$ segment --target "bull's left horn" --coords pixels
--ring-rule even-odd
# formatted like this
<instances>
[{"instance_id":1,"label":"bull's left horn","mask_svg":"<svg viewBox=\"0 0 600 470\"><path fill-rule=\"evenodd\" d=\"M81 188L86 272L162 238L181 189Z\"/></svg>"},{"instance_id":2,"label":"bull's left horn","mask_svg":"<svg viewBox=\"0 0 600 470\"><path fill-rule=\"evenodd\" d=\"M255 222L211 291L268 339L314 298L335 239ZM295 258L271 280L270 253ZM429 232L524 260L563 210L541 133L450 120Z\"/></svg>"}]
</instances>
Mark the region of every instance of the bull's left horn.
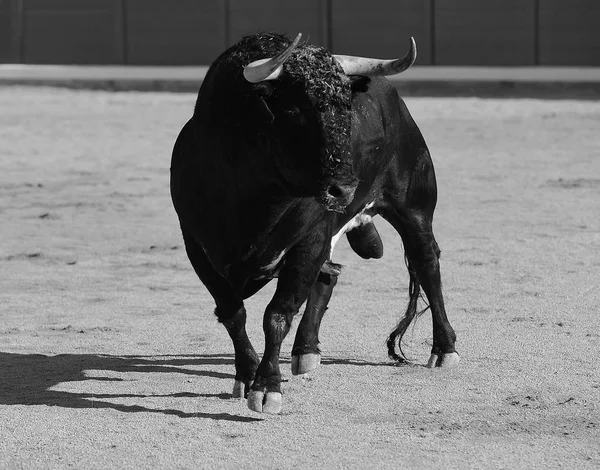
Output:
<instances>
[{"instance_id":1,"label":"bull's left horn","mask_svg":"<svg viewBox=\"0 0 600 470\"><path fill-rule=\"evenodd\" d=\"M255 83L267 80L275 80L280 76L283 70L283 64L297 46L302 36L300 32L289 47L277 56L272 58L260 59L251 63L244 67L243 75L248 82Z\"/></svg>"},{"instance_id":2,"label":"bull's left horn","mask_svg":"<svg viewBox=\"0 0 600 470\"><path fill-rule=\"evenodd\" d=\"M416 43L412 36L410 39L410 48L407 54L403 58L389 60L369 58L341 55L334 55L344 71L346 75L358 75L371 76L394 75L405 71L415 62L417 54Z\"/></svg>"}]
</instances>

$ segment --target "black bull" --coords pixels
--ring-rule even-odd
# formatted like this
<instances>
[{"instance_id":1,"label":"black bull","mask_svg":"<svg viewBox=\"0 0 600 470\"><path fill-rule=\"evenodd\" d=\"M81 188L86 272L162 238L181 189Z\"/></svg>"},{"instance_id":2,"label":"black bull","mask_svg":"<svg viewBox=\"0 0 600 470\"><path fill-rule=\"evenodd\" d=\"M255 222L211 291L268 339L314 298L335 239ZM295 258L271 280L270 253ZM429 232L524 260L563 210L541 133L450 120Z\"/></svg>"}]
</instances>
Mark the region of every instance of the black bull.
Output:
<instances>
[{"instance_id":1,"label":"black bull","mask_svg":"<svg viewBox=\"0 0 600 470\"><path fill-rule=\"evenodd\" d=\"M423 288L433 317L433 346L428 366L452 367L460 360L455 351L455 334L449 323L444 306L438 260L440 252L432 231L432 219L437 198L436 179L428 148L409 111L392 86L375 72L349 69L323 49L291 42L281 35L263 34L245 38L219 57L211 67L200 90L194 114L181 131L174 148L171 169L171 194L180 222L187 254L195 271L216 301L215 314L233 339L236 372L233 396L248 398L248 406L257 412L278 413L281 409L280 348L295 315L306 301L306 309L299 325L292 352L292 373L301 374L311 371L320 363L318 329L341 270L331 259L334 244L345 232L353 249L364 258L381 258L383 246L371 218L381 214L402 237L410 280L408 310L388 339L389 356L403 362L400 340L417 313L417 301ZM260 361L245 331L246 313L243 301L278 276L276 291L264 314L265 352ZM287 47L286 56L253 76L253 65L262 63L259 59L279 54Z\"/></svg>"}]
</instances>

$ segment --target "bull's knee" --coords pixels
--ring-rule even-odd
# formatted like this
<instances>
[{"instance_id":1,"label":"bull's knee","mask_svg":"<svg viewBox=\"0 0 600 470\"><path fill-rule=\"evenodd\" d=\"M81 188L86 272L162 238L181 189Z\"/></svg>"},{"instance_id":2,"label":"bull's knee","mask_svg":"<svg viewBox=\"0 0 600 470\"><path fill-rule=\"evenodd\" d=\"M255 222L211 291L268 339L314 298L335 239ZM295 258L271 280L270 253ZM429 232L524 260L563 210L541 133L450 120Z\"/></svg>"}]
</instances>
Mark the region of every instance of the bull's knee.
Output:
<instances>
[{"instance_id":1,"label":"bull's knee","mask_svg":"<svg viewBox=\"0 0 600 470\"><path fill-rule=\"evenodd\" d=\"M246 322L246 311L243 305L232 306L216 306L214 313L220 323L222 323L229 332L233 331L243 327Z\"/></svg>"}]
</instances>

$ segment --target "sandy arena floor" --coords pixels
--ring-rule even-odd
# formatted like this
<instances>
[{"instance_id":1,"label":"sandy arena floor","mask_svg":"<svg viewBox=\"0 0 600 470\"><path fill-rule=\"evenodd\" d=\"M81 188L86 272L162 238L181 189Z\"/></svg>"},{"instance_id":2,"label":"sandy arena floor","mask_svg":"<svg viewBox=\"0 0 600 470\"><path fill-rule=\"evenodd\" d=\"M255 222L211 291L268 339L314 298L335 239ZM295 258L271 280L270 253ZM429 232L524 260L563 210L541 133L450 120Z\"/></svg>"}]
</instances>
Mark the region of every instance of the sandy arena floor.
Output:
<instances>
[{"instance_id":1,"label":"sandy arena floor","mask_svg":"<svg viewBox=\"0 0 600 470\"><path fill-rule=\"evenodd\" d=\"M428 142L435 161L440 195L434 228L442 250L442 273L449 317L457 332L462 364L453 372L423 369L431 343L431 320L427 314L407 336L406 351L417 365L395 367L386 356L385 339L406 304L408 279L399 238L381 218L377 221L387 251L381 261L363 261L353 254L345 242L336 250L337 261L346 265L322 327L323 365L308 378L293 377L288 366L294 330L283 345L284 411L279 417L255 414L230 395L233 383L232 348L224 328L214 319L212 301L187 262L168 191L170 151L178 131L191 114L195 98L192 94L115 93L10 87L0 88L0 469L62 468L113 469L166 468L487 468L599 468L600 456L600 101L409 98L405 99ZM271 284L247 303L250 335L259 351L263 347L261 315L274 289Z\"/></svg>"}]
</instances>

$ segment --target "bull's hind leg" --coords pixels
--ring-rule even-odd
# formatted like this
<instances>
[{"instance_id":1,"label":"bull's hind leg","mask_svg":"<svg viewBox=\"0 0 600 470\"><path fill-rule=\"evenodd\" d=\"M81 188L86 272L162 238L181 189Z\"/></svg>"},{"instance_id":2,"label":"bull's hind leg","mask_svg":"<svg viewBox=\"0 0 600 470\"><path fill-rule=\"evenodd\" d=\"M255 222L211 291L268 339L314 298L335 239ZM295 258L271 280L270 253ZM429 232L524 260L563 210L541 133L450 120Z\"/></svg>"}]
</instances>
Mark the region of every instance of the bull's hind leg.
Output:
<instances>
[{"instance_id":1,"label":"bull's hind leg","mask_svg":"<svg viewBox=\"0 0 600 470\"><path fill-rule=\"evenodd\" d=\"M241 298L235 292L229 282L214 270L201 246L196 242L192 236L183 232L183 236L187 254L196 273L205 285L215 300L216 306L215 313L219 322L224 325L233 343L235 355L235 380L232 394L234 398L241 398L246 397L252 384L259 361L258 357L247 335L245 327L246 319L246 311Z\"/></svg>"},{"instance_id":2,"label":"bull's hind leg","mask_svg":"<svg viewBox=\"0 0 600 470\"><path fill-rule=\"evenodd\" d=\"M310 292L307 302L306 308L301 321L298 327L292 352L292 374L296 375L308 373L318 367L321 358L318 335L321 322L334 288L337 282L338 275L321 272Z\"/></svg>"},{"instance_id":3,"label":"bull's hind leg","mask_svg":"<svg viewBox=\"0 0 600 470\"><path fill-rule=\"evenodd\" d=\"M448 320L444 305L439 264L439 257L440 251L433 235L431 223L431 215L418 211L405 211L401 216L398 212L389 212L383 216L396 228L403 240L410 278L409 303L406 313L388 339L388 350L391 357L400 361L404 360L400 345L402 337L413 319L421 312L416 311L421 286L428 300L433 322L433 345L427 367L452 367L458 365L459 357L455 350L456 335ZM401 356L395 352L396 340L400 351Z\"/></svg>"},{"instance_id":4,"label":"bull's hind leg","mask_svg":"<svg viewBox=\"0 0 600 470\"><path fill-rule=\"evenodd\" d=\"M397 182L404 180L396 168L391 170L387 184L385 202L382 214L394 227L402 237L410 278L409 292L410 298L406 313L388 339L388 349L390 357L403 361L402 351L400 344L403 336L412 320L418 315L417 307L421 286L426 294L433 321L433 345L428 366L451 367L458 364L459 357L455 350L456 335L449 322L446 314L442 292L439 262L440 251L432 230L432 219L437 200L437 187L433 165L429 153L425 148L413 149L413 164L405 191L400 189ZM396 340L401 354L396 354Z\"/></svg>"}]
</instances>

